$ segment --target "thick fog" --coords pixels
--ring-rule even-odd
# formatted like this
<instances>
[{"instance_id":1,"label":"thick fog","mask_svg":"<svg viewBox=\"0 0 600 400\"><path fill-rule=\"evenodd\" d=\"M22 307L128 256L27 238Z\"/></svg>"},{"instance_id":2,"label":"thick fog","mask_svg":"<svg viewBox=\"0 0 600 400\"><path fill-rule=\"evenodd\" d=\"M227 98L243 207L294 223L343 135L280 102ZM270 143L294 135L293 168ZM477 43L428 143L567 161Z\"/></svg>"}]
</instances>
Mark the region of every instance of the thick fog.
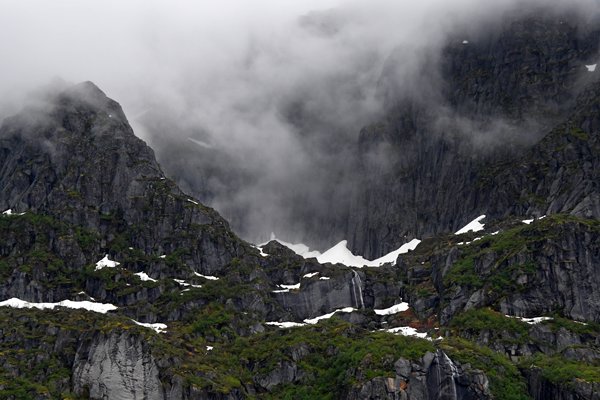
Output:
<instances>
[{"instance_id":1,"label":"thick fog","mask_svg":"<svg viewBox=\"0 0 600 400\"><path fill-rule=\"evenodd\" d=\"M387 59L396 51L393 75L395 93L435 98L438 82L419 79L423 70L435 62L440 48L459 32L476 36L476 28L498 20L498 16L523 6L522 1L440 0L418 1L379 0L361 1L322 0L284 1L267 0L175 1L141 1L103 0L91 1L3 0L0 4L0 118L16 111L29 93L57 79L72 82L91 80L112 98L121 103L137 135L151 144L165 170L187 190L223 213L243 236L252 241L265 240L272 231L290 241L305 240L305 227L294 208L332 209L330 202L346 200L345 191L352 188L342 160L353 157L360 129L379 118L387 92L380 79ZM597 0L576 2L580 10L598 6ZM574 2L553 2L556 7L575 7Z\"/></svg>"}]
</instances>

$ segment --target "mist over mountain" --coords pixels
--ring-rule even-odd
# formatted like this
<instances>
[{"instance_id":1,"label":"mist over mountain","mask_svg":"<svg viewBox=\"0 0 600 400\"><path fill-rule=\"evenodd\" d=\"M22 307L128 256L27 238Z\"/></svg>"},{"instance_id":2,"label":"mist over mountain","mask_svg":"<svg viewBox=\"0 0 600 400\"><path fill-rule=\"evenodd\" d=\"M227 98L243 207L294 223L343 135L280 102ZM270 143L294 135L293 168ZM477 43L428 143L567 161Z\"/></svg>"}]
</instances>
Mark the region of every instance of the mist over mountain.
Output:
<instances>
[{"instance_id":1,"label":"mist over mountain","mask_svg":"<svg viewBox=\"0 0 600 400\"><path fill-rule=\"evenodd\" d=\"M0 49L5 59L0 76L0 344L0 399L83 399L230 400L253 399L446 400L598 400L600 377L600 50L600 3L596 1L502 1L486 4L472 0L410 2L376 1L276 2L103 1L5 2L0 6Z\"/></svg>"},{"instance_id":2,"label":"mist over mountain","mask_svg":"<svg viewBox=\"0 0 600 400\"><path fill-rule=\"evenodd\" d=\"M368 4L356 1L283 5L272 2L256 2L251 6L229 1L217 7L202 2L192 6L182 1L166 6L158 2L103 3L77 7L68 2L38 5L45 18L29 15L28 7L14 3L4 4L2 49L8 60L0 85L4 93L4 110L16 110L16 95L58 76L67 81L92 80L122 102L138 135L147 140L156 151L160 163L181 186L221 212L242 236L253 242L263 242L273 232L291 241L302 241L321 249L348 238L355 249L376 257L397 244L404 235L423 235L422 229L405 226L383 247L377 243L372 250L353 238L353 228L344 226L353 212L357 188L372 179L354 162L365 155L365 146L358 145L361 129L386 119L398 103L428 110L428 119L435 118L424 134L451 130L482 152L491 152L509 136L514 147L533 143L553 124L545 119L567 108L579 89L578 80L589 79L583 65L570 66L572 78L553 101L561 110L549 105L543 118L527 107L545 107L547 93L539 85L557 85L563 80L538 84L534 98L528 91L511 100L512 90L489 92L472 106L473 85L461 87L457 79L466 79L456 69L463 51L473 55L473 73L499 67L500 60L485 64L481 58L497 56L488 49L500 40L513 40L516 47L528 37L508 38L513 20L541 14L547 18L527 34L539 43L539 60L530 62L540 67L549 50L542 41L544 26L564 22L569 29L552 46L568 45L577 40L577 63L593 63L597 48L592 31L597 18L596 2L530 2L501 1L481 8L476 1L402 3L382 0ZM369 149L370 158L389 174L399 152ZM506 106L489 96L506 96ZM65 17L68 22L54 25L53 20ZM506 113L501 107L512 107L519 112Z\"/></svg>"}]
</instances>

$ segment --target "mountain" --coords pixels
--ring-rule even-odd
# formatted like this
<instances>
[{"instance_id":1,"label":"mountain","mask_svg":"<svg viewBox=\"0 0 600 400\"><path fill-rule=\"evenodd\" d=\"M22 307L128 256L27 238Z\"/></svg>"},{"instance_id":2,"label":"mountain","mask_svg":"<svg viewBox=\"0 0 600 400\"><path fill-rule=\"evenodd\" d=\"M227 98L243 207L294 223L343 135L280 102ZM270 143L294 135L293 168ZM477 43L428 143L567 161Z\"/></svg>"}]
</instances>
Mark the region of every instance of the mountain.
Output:
<instances>
[{"instance_id":1,"label":"mountain","mask_svg":"<svg viewBox=\"0 0 600 400\"><path fill-rule=\"evenodd\" d=\"M381 80L388 106L382 121L364 127L357 142L353 170L360 181L346 208L326 221L348 238L322 254L278 240L255 246L240 239L221 215L186 193L164 174L151 149L133 132L121 107L90 81L50 92L1 124L0 139L0 397L10 399L274 399L598 399L600 376L600 202L598 197L600 88L595 72L586 68L597 53L598 31L594 24L576 27L567 16L543 16L512 19L488 36L464 39L464 33L445 47L440 57L442 82L448 82L434 104L416 96L403 96L385 82L400 54L391 55ZM506 134L498 144L494 131Z\"/></svg>"},{"instance_id":2,"label":"mountain","mask_svg":"<svg viewBox=\"0 0 600 400\"><path fill-rule=\"evenodd\" d=\"M466 33L452 39L442 51L438 61L442 84L435 102L429 94L424 99L411 94L407 99L390 89L389 111L383 120L362 130L358 145L359 163L352 170L363 176L348 214L345 235L352 249L367 256L377 256L395 248L404 237L422 237L457 230L463 222L481 214L499 218L511 215L536 216L560 212L595 218L599 217L597 103L598 96L597 73L588 71L585 65L596 64L600 34L597 23L584 24L574 16L549 14L541 9L535 15L507 16L500 26L474 35ZM398 54L389 60L388 70L392 71ZM424 81L432 79L432 73L425 72Z\"/></svg>"}]
</instances>

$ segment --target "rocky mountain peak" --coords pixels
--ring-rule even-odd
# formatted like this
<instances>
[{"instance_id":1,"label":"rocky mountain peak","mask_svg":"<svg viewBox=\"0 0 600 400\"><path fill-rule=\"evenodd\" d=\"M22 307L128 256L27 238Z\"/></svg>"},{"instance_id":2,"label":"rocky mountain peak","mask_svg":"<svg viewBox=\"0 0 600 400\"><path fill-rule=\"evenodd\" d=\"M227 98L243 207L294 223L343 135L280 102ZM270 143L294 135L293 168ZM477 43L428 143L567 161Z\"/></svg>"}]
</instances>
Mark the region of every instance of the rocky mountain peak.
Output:
<instances>
[{"instance_id":1,"label":"rocky mountain peak","mask_svg":"<svg viewBox=\"0 0 600 400\"><path fill-rule=\"evenodd\" d=\"M117 120L124 123L128 123L120 104L106 96L106 94L91 81L87 81L72 86L58 94L55 103L56 111L60 110L72 112L76 111L80 113L92 113L97 116L101 114L107 114L109 118Z\"/></svg>"}]
</instances>

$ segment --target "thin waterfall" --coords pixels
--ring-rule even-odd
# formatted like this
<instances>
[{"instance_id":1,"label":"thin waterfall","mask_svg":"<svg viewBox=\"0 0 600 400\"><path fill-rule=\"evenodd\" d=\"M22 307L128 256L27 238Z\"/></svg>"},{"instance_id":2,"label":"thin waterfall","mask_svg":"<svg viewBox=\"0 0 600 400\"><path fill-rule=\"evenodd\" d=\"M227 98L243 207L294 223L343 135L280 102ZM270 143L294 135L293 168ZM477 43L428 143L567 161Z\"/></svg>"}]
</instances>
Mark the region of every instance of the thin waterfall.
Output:
<instances>
[{"instance_id":1,"label":"thin waterfall","mask_svg":"<svg viewBox=\"0 0 600 400\"><path fill-rule=\"evenodd\" d=\"M450 366L452 379L451 380L451 390L453 397L451 398L456 399L457 399L456 379L458 376L458 369L454 363L448 356L445 352L442 352L443 355L447 364Z\"/></svg>"},{"instance_id":2,"label":"thin waterfall","mask_svg":"<svg viewBox=\"0 0 600 400\"><path fill-rule=\"evenodd\" d=\"M364 303L362 291L362 284L360 276L354 269L353 271L353 277L351 281L352 287L352 292L356 300L357 306L358 309L364 308Z\"/></svg>"}]
</instances>

